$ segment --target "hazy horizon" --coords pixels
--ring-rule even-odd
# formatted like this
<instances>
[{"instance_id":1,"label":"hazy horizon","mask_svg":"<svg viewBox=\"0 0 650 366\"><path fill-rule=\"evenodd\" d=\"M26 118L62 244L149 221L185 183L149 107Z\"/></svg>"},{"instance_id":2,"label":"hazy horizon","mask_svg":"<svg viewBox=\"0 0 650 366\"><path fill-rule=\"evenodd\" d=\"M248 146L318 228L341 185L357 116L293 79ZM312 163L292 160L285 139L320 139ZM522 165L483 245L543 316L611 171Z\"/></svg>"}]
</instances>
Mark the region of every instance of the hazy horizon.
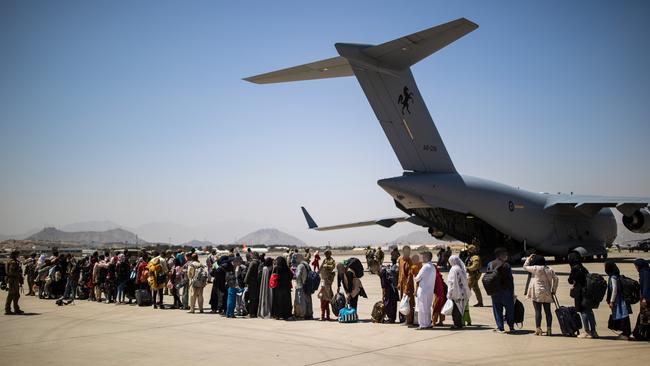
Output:
<instances>
[{"instance_id":1,"label":"hazy horizon","mask_svg":"<svg viewBox=\"0 0 650 366\"><path fill-rule=\"evenodd\" d=\"M37 228L106 219L131 228L163 222L200 229L224 241L262 227L278 228L311 244L385 242L420 228L409 224L321 233L308 231L299 206L305 206L321 226L402 215L376 181L403 172L356 79L348 78L270 85L253 85L240 78L335 56L335 42L380 43L464 16L480 25L477 30L414 66L412 71L458 172L536 191L608 195L650 196L650 171L647 160L650 131L650 22L650 3L642 1L449 2L429 1L403 3L368 1L331 3L318 7L300 1L279 4L268 2L225 3L209 1L175 2L2 1L0 7L0 100L0 172L0 234L16 234Z\"/></svg>"}]
</instances>

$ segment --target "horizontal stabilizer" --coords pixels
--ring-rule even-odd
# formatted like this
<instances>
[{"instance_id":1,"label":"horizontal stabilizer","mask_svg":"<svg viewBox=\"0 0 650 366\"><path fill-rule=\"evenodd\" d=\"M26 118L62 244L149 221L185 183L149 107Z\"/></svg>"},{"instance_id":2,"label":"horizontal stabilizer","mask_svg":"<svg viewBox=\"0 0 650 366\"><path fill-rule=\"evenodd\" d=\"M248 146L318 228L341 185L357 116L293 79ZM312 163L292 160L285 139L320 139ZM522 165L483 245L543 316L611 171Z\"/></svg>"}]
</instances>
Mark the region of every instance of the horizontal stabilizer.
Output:
<instances>
[{"instance_id":1,"label":"horizontal stabilizer","mask_svg":"<svg viewBox=\"0 0 650 366\"><path fill-rule=\"evenodd\" d=\"M352 76L353 73L348 62L344 57L337 57L288 68L255 76L249 77L243 80L258 84L262 84L308 80L330 78L348 76Z\"/></svg>"},{"instance_id":2,"label":"horizontal stabilizer","mask_svg":"<svg viewBox=\"0 0 650 366\"><path fill-rule=\"evenodd\" d=\"M464 18L456 20L399 38L376 46L368 45L357 45L361 50L361 56L357 58L357 62L360 58L366 60L365 66L374 65L376 69L393 70L404 70L416 63L476 29L478 25ZM243 79L253 83L262 84L309 80L349 76L353 76L353 71L347 58L340 56L249 77Z\"/></svg>"}]
</instances>

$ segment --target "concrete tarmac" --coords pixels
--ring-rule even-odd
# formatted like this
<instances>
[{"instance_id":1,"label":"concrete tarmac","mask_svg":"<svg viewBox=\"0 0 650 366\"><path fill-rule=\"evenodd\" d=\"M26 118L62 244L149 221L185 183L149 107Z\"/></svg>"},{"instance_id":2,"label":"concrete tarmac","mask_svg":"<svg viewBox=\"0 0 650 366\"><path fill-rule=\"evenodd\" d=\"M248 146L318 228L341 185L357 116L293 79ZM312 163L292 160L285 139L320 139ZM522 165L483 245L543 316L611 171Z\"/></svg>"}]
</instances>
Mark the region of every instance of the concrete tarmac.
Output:
<instances>
[{"instance_id":1,"label":"concrete tarmac","mask_svg":"<svg viewBox=\"0 0 650 366\"><path fill-rule=\"evenodd\" d=\"M21 296L20 303L27 316L0 316L0 364L4 366L25 365L139 365L280 365L448 365L519 364L527 362L542 362L555 365L600 365L609 364L634 365L645 364L650 357L650 343L614 340L617 334L607 329L609 310L604 303L595 311L600 339L579 339L560 336L534 336L534 315L532 304L522 297L526 274L519 268L515 268L516 293L526 306L525 327L515 335L501 335L493 332L494 323L491 307L471 308L473 326L459 331L449 330L450 318L443 327L420 331L397 324L374 324L369 321L372 305L381 298L381 290L378 277L368 273L361 279L369 297L358 302L361 322L354 324L313 321L281 321L243 318L227 319L215 314L189 314L180 310L155 310L151 308L80 301L64 307L55 306L54 301ZM559 298L563 305L572 305L567 282L568 265L553 265L560 277ZM632 261L638 254L614 253L623 274L638 280ZM602 263L587 263L589 271L604 273ZM314 316L320 314L318 301L314 295ZM633 306L632 327L636 320L638 305ZM205 307L209 309L208 300L210 290L206 288ZM0 300L4 305L7 292L1 291ZM559 332L555 316L554 331ZM169 305L170 296L164 300Z\"/></svg>"}]
</instances>

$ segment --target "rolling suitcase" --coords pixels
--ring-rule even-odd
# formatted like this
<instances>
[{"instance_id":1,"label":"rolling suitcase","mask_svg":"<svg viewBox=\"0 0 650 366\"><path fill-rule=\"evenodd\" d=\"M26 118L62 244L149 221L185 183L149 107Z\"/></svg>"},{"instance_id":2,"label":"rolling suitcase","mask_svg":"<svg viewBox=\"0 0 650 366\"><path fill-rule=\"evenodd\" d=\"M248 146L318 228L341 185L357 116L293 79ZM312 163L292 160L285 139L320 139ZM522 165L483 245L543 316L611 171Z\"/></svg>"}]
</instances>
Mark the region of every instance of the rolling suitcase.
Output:
<instances>
[{"instance_id":1,"label":"rolling suitcase","mask_svg":"<svg viewBox=\"0 0 650 366\"><path fill-rule=\"evenodd\" d=\"M152 300L151 293L149 290L143 289L139 289L135 291L136 302L138 306L151 306L152 304Z\"/></svg>"},{"instance_id":2,"label":"rolling suitcase","mask_svg":"<svg viewBox=\"0 0 650 366\"><path fill-rule=\"evenodd\" d=\"M579 314L576 312L575 307L568 307L560 306L556 296L553 294L554 303L556 307L556 316L561 329L562 335L570 337L576 337L579 333L582 326Z\"/></svg>"}]
</instances>

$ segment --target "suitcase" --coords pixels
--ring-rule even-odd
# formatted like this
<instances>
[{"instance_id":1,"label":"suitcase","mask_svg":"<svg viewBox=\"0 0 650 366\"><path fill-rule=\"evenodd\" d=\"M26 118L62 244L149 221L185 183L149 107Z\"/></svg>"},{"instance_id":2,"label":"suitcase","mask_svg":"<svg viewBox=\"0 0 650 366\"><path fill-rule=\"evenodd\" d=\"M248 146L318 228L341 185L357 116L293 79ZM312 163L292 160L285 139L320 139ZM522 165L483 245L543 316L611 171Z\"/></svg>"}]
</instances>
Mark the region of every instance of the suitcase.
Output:
<instances>
[{"instance_id":1,"label":"suitcase","mask_svg":"<svg viewBox=\"0 0 650 366\"><path fill-rule=\"evenodd\" d=\"M151 306L152 304L152 300L150 291L145 289L139 289L135 291L136 302L138 306Z\"/></svg>"},{"instance_id":2,"label":"suitcase","mask_svg":"<svg viewBox=\"0 0 650 366\"><path fill-rule=\"evenodd\" d=\"M334 315L338 317L339 315L340 310L344 308L346 305L346 301L345 297L342 293L338 292L333 298L331 302L332 311Z\"/></svg>"},{"instance_id":3,"label":"suitcase","mask_svg":"<svg viewBox=\"0 0 650 366\"><path fill-rule=\"evenodd\" d=\"M556 296L553 294L554 303L556 307L555 313L563 335L570 337L576 337L579 333L580 328L581 330L581 322L579 314L576 312L575 307L570 307L560 306Z\"/></svg>"}]
</instances>

